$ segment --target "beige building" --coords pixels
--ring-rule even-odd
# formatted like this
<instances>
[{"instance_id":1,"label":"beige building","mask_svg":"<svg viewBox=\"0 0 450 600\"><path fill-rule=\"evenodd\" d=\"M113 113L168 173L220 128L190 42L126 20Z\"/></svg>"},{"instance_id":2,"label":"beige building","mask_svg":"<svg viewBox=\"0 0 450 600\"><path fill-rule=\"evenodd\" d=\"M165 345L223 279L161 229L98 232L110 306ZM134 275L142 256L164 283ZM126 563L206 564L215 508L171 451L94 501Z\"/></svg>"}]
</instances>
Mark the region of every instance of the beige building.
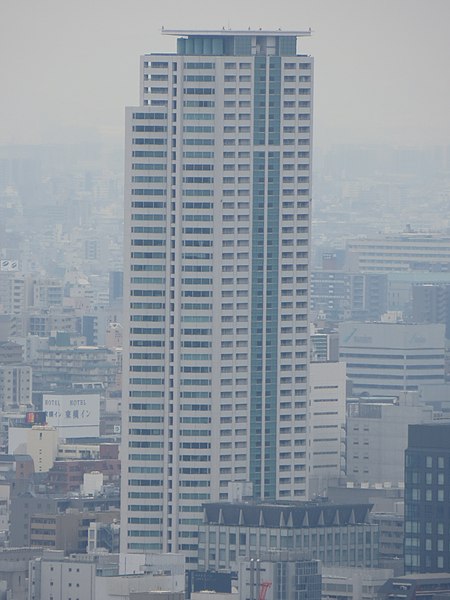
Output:
<instances>
[{"instance_id":1,"label":"beige building","mask_svg":"<svg viewBox=\"0 0 450 600\"><path fill-rule=\"evenodd\" d=\"M406 271L419 268L426 269L432 264L450 264L450 237L437 234L429 234L409 232L405 232L394 235L387 235L374 238L358 238L347 242L347 255L348 266L358 272L385 272Z\"/></svg>"},{"instance_id":2,"label":"beige building","mask_svg":"<svg viewBox=\"0 0 450 600\"><path fill-rule=\"evenodd\" d=\"M309 461L309 495L310 499L318 495L323 495L330 479L335 479L344 474L346 402L346 364L342 362L311 362L310 367L309 422L308 451Z\"/></svg>"},{"instance_id":3,"label":"beige building","mask_svg":"<svg viewBox=\"0 0 450 600\"><path fill-rule=\"evenodd\" d=\"M48 472L52 467L57 456L58 444L58 432L54 427L46 425L36 425L29 427L21 425L22 426L8 426L8 450L9 454L25 454L30 455L34 463L35 472L41 473Z\"/></svg>"},{"instance_id":4,"label":"beige building","mask_svg":"<svg viewBox=\"0 0 450 600\"><path fill-rule=\"evenodd\" d=\"M378 589L393 575L392 569L382 569L374 568L368 569L359 567L355 568L343 567L323 567L322 572L322 598L329 600L378 600Z\"/></svg>"},{"instance_id":5,"label":"beige building","mask_svg":"<svg viewBox=\"0 0 450 600\"><path fill-rule=\"evenodd\" d=\"M57 454L58 442L58 433L56 428L48 426L35 426L26 430L27 440L27 452L33 459L35 467L35 473L48 472L53 466Z\"/></svg>"}]
</instances>

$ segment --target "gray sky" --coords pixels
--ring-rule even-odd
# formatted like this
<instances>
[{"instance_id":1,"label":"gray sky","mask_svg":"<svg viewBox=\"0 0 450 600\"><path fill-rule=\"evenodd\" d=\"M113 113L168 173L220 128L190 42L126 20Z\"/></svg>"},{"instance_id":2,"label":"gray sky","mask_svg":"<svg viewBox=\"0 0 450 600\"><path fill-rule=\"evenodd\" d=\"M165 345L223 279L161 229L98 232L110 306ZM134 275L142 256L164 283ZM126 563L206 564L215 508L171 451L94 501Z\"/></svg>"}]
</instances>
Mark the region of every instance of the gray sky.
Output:
<instances>
[{"instance_id":1,"label":"gray sky","mask_svg":"<svg viewBox=\"0 0 450 600\"><path fill-rule=\"evenodd\" d=\"M303 52L316 56L315 104L315 137L318 144L341 143L450 144L449 94L450 90L450 0L165 0L0 0L0 144L19 143L67 143L108 138L120 141L123 134L124 106L137 104L139 82L138 67L140 53L175 51L175 39L160 35L161 24L168 28L243 28L252 27L298 29L313 27L313 36L300 42Z\"/></svg>"}]
</instances>

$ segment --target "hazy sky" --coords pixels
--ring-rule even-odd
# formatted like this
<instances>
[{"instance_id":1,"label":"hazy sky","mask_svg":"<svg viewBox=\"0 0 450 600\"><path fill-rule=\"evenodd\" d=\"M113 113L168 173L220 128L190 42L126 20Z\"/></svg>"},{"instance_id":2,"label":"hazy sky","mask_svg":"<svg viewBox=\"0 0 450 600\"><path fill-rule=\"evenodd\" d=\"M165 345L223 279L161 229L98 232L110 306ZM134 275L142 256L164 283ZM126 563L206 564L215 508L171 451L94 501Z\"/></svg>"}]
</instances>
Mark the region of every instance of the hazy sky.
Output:
<instances>
[{"instance_id":1,"label":"hazy sky","mask_svg":"<svg viewBox=\"0 0 450 600\"><path fill-rule=\"evenodd\" d=\"M160 35L160 28L249 28L313 29L313 37L300 40L302 51L315 56L315 137L318 144L348 142L410 144L450 143L450 0L259 0L0 0L0 144L19 143L70 143L108 137L120 141L123 133L124 106L137 104L139 81L139 54L175 51L175 38Z\"/></svg>"}]
</instances>

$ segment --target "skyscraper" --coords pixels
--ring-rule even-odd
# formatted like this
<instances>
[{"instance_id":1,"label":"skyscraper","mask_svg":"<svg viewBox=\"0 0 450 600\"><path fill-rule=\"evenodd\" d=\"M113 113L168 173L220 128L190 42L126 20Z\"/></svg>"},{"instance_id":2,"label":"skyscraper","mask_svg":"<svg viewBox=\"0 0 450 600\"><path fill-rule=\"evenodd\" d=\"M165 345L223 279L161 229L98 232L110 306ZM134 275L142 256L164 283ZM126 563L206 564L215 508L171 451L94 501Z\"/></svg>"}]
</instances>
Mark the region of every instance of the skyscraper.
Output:
<instances>
[{"instance_id":1,"label":"skyscraper","mask_svg":"<svg viewBox=\"0 0 450 600\"><path fill-rule=\"evenodd\" d=\"M307 337L313 60L310 56L297 54L297 38L310 32L254 31L165 31L178 38L176 54L152 54L141 57L141 106L127 110L125 256L124 293L128 321L124 350L124 378L122 472L122 550L127 551L184 551L194 563L202 502L232 499L244 492L261 499L304 499L307 495L306 459L307 405Z\"/></svg>"}]
</instances>

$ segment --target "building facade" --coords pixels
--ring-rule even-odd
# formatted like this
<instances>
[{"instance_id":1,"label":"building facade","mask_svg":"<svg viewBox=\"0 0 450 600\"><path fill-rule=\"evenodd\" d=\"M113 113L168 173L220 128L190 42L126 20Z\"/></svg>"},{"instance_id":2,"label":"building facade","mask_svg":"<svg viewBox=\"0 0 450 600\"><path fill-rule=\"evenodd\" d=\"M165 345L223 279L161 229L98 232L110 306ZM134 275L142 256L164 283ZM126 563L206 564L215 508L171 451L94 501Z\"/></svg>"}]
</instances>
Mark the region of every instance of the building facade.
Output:
<instances>
[{"instance_id":1,"label":"building facade","mask_svg":"<svg viewBox=\"0 0 450 600\"><path fill-rule=\"evenodd\" d=\"M356 483L389 484L395 487L404 482L404 453L408 443L408 425L416 423L431 421L433 417L433 411L431 407L426 405L416 392L400 392L398 396L390 397L380 396L376 397L364 396L358 399L348 399L348 404L346 448L346 471L348 480Z\"/></svg>"},{"instance_id":2,"label":"building facade","mask_svg":"<svg viewBox=\"0 0 450 600\"><path fill-rule=\"evenodd\" d=\"M345 471L345 436L346 414L346 364L341 362L311 362L310 368L309 421L309 437L308 442L309 462L308 466L309 478L309 498L326 494L328 483L331 479L335 480L344 475Z\"/></svg>"},{"instance_id":3,"label":"building facade","mask_svg":"<svg viewBox=\"0 0 450 600\"><path fill-rule=\"evenodd\" d=\"M262 553L279 550L305 552L310 558L319 560L325 565L378 567L378 526L370 522L369 517L371 504L354 504L340 505L319 502L287 505L277 504L268 505L245 503L212 503L205 506L204 523L199 526L199 535L198 564L200 569L209 570L238 570L240 562L252 558L259 558Z\"/></svg>"},{"instance_id":4,"label":"building facade","mask_svg":"<svg viewBox=\"0 0 450 600\"><path fill-rule=\"evenodd\" d=\"M331 321L338 321L350 318L353 319L378 320L387 308L387 278L386 274L356 273L346 271L328 270L316 270L311 272L311 314L321 314Z\"/></svg>"},{"instance_id":5,"label":"building facade","mask_svg":"<svg viewBox=\"0 0 450 600\"><path fill-rule=\"evenodd\" d=\"M359 238L348 241L346 246L348 266L352 267L361 272L374 273L382 273L400 271L408 271L412 269L428 269L433 266L443 266L447 269L450 262L450 237L438 234L429 234L410 232L406 232L398 234L369 238Z\"/></svg>"},{"instance_id":6,"label":"building facade","mask_svg":"<svg viewBox=\"0 0 450 600\"><path fill-rule=\"evenodd\" d=\"M127 110L127 132L124 296L126 308L124 350L122 492L122 551L183 551L194 563L197 544L197 526L202 517L202 502L227 499L235 483L251 483L256 498L301 499L307 496L306 446L308 371L308 288L313 60L309 56L297 54L296 39L310 32L221 31L164 31L177 37L177 53L144 55L141 59L141 106Z\"/></svg>"},{"instance_id":7,"label":"building facade","mask_svg":"<svg viewBox=\"0 0 450 600\"><path fill-rule=\"evenodd\" d=\"M242 562L239 566L239 600L259 600L261 596L261 590L267 585L265 596L267 600L321 600L322 596L321 566L320 561L310 559L303 553L284 550L263 553L260 558Z\"/></svg>"},{"instance_id":8,"label":"building facade","mask_svg":"<svg viewBox=\"0 0 450 600\"><path fill-rule=\"evenodd\" d=\"M405 455L405 526L404 549L405 573L450 573L450 554L448 550L450 546L450 422L436 422L430 424L410 425L408 433L408 445Z\"/></svg>"},{"instance_id":9,"label":"building facade","mask_svg":"<svg viewBox=\"0 0 450 600\"><path fill-rule=\"evenodd\" d=\"M450 596L450 576L447 572L440 574L426 574L408 575L391 578L378 590L378 600L414 600L420 597L429 600L447 600Z\"/></svg>"},{"instance_id":10,"label":"building facade","mask_svg":"<svg viewBox=\"0 0 450 600\"><path fill-rule=\"evenodd\" d=\"M18 365L0 365L0 406L4 412L21 409L32 406L31 397L32 399L32 368L27 365L20 364Z\"/></svg>"},{"instance_id":11,"label":"building facade","mask_svg":"<svg viewBox=\"0 0 450 600\"><path fill-rule=\"evenodd\" d=\"M418 324L382 322L364 323L354 321L339 324L340 360L347 362L347 376L352 381L353 394L358 395L365 393L376 395L396 395L402 391L417 391L422 384L440 384L445 382L445 326L441 324Z\"/></svg>"},{"instance_id":12,"label":"building facade","mask_svg":"<svg viewBox=\"0 0 450 600\"><path fill-rule=\"evenodd\" d=\"M322 598L329 600L378 600L378 591L388 578L392 577L394 573L391 569L382 568L374 569L334 567L325 567L322 571Z\"/></svg>"}]
</instances>

